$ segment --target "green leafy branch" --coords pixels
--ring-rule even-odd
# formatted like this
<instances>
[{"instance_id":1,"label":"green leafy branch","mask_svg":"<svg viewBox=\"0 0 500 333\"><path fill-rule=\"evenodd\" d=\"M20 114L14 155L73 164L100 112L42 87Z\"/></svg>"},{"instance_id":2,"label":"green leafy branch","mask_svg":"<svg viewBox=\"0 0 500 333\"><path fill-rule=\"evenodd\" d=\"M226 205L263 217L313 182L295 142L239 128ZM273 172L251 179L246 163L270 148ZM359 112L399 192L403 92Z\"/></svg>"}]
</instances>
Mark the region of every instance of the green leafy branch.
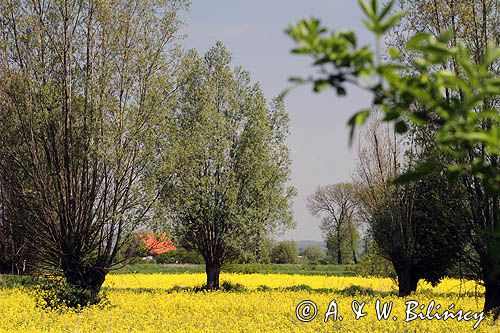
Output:
<instances>
[{"instance_id":1,"label":"green leafy branch","mask_svg":"<svg viewBox=\"0 0 500 333\"><path fill-rule=\"evenodd\" d=\"M306 78L291 78L297 84L312 83L315 93L332 87L340 97L347 94L346 84L352 84L373 93L372 104L383 112L382 121L393 121L395 132L402 134L408 131L410 124L417 126L431 125L436 129L434 138L439 149L457 161L447 167L451 176L470 171L482 181L486 189L498 194L500 187L500 172L497 164L500 146L499 110L489 107L488 101L500 95L500 79L489 69L500 58L500 49L492 45L488 46L480 63L473 62L465 45L450 46L451 32L446 32L439 36L424 33L416 34L406 44L403 50L417 54L411 67L399 61L400 51L391 47L387 51L390 59L382 64L380 52L380 41L384 34L397 25L404 13L391 14L394 0L380 8L377 0L359 0L360 6L366 16L364 24L376 36L376 52L372 52L368 46L358 47L356 35L353 31L334 32L327 29L316 19L305 19L290 27L285 31L297 44L292 53L312 57L314 67L319 68L319 75ZM355 113L349 120L351 141L356 127L365 123L372 111L371 107ZM427 166L401 177L400 182L419 178L433 169ZM471 162L466 160L470 150L479 147L484 153ZM457 71L440 69L442 64L452 61L456 64Z\"/></svg>"}]
</instances>

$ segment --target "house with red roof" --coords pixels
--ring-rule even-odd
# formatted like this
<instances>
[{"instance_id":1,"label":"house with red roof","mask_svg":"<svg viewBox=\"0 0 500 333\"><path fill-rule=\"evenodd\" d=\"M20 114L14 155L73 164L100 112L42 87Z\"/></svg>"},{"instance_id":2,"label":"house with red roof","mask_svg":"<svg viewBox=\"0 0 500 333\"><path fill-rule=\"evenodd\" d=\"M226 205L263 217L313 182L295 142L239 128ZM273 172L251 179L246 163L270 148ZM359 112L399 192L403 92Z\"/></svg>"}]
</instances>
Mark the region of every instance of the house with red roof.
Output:
<instances>
[{"instance_id":1,"label":"house with red roof","mask_svg":"<svg viewBox=\"0 0 500 333\"><path fill-rule=\"evenodd\" d=\"M160 235L157 235L151 232L144 232L139 235L140 239L149 251L153 257L159 254L165 253L176 250L176 248L172 241L168 237L165 232Z\"/></svg>"}]
</instances>

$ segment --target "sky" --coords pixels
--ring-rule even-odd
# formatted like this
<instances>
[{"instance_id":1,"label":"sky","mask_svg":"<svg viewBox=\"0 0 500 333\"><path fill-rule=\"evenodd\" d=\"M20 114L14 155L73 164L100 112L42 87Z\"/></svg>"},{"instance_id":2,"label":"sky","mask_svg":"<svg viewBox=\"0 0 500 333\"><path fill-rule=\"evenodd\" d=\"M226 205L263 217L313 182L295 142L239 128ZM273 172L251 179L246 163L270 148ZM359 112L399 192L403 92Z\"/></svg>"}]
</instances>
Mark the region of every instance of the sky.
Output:
<instances>
[{"instance_id":1,"label":"sky","mask_svg":"<svg viewBox=\"0 0 500 333\"><path fill-rule=\"evenodd\" d=\"M335 30L347 29L356 31L359 45L373 44L373 38L362 23L363 15L355 0L192 0L189 12L183 14L184 25L182 33L187 35L181 45L187 49L194 48L203 54L218 41L222 41L232 54L234 66L241 66L250 72L253 82L259 82L268 100L280 94L285 88L290 87L289 78L293 76L307 76L313 73L310 60L305 57L293 55L289 52L294 44L284 31L289 24L303 18L315 17L320 19L326 26ZM306 199L319 185L333 184L350 180L354 170L355 158L354 149L349 148L347 122L351 114L370 105L370 96L365 92L349 85L347 97L337 97L333 91L314 93L311 86L304 86L292 90L285 99L285 107L290 117L290 135L286 143L291 151L293 161L290 184L299 191L293 202L294 217L298 227L275 237L278 240L288 239L301 240L323 240L318 220L310 215L307 210Z\"/></svg>"}]
</instances>

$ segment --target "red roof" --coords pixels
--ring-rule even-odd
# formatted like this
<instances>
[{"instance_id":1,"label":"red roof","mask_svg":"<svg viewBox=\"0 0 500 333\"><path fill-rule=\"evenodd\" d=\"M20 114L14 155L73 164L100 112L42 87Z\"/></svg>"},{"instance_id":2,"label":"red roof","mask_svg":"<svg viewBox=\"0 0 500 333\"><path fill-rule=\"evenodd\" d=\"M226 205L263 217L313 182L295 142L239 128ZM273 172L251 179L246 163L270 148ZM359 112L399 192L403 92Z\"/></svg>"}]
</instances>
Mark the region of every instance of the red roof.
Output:
<instances>
[{"instance_id":1,"label":"red roof","mask_svg":"<svg viewBox=\"0 0 500 333\"><path fill-rule=\"evenodd\" d=\"M153 233L144 233L139 236L153 256L171 251L176 250L176 248L172 241L168 239L166 234L164 233L158 236Z\"/></svg>"}]
</instances>

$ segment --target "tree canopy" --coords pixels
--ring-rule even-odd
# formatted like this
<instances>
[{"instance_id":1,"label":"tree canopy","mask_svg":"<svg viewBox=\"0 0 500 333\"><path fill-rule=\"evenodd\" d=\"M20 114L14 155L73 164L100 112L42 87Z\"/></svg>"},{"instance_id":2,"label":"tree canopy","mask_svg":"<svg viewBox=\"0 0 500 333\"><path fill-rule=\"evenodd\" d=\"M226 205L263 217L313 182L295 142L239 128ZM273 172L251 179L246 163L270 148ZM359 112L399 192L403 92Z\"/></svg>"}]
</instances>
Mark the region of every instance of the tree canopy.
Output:
<instances>
[{"instance_id":1,"label":"tree canopy","mask_svg":"<svg viewBox=\"0 0 500 333\"><path fill-rule=\"evenodd\" d=\"M175 152L174 173L162 195L175 231L184 246L197 249L205 258L208 288L218 288L220 270L223 263L232 258L238 257L242 252L256 246L270 232L280 226L290 226L293 222L289 203L295 191L286 185L290 174L290 157L284 141L288 133L288 119L281 101L277 99L268 105L259 86L251 83L249 73L239 68L230 68L231 56L222 43L218 43L201 58L193 51L188 54L184 63L185 70L180 74L179 96L175 112Z\"/></svg>"}]
</instances>

